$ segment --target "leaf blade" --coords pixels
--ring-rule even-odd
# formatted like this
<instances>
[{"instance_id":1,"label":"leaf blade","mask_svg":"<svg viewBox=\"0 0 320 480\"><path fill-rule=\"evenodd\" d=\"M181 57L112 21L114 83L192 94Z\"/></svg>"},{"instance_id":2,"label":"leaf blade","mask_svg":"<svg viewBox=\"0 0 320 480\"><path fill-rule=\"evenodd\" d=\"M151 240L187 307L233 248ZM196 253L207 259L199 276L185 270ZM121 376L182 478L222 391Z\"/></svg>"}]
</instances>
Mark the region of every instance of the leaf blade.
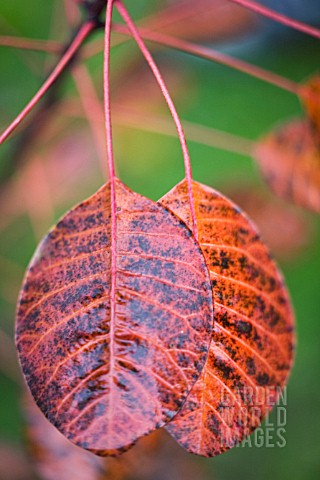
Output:
<instances>
[{"instance_id":1,"label":"leaf blade","mask_svg":"<svg viewBox=\"0 0 320 480\"><path fill-rule=\"evenodd\" d=\"M20 297L16 328L16 339L21 365L34 398L49 420L66 436L76 444L102 455L119 454L139 438L170 420L177 412L200 373L206 357L212 329L212 296L208 282L208 274L202 254L186 226L167 209L131 191L117 180L117 223L116 322L113 336L116 354L113 360L116 364L115 374L111 376L110 327L111 261L111 232L110 191L108 185L67 214L49 234L40 246L30 266Z\"/></svg>"},{"instance_id":2,"label":"leaf blade","mask_svg":"<svg viewBox=\"0 0 320 480\"><path fill-rule=\"evenodd\" d=\"M208 266L213 290L215 310L213 334L208 358L200 378L196 383L179 413L166 427L180 445L192 453L205 456L215 456L232 447L259 425L267 412L274 404L281 388L285 383L292 364L293 334L293 316L289 300L281 277L267 249L261 241L254 226L235 204L209 187L193 182L193 187L199 231L199 242ZM162 203L173 211L190 226L190 218L185 181L183 181L161 199ZM260 398L260 387L270 389L270 404ZM248 389L253 396L251 405L246 404L246 393ZM245 420L241 415L244 407L248 410ZM261 406L259 413L254 409Z\"/></svg>"}]
</instances>

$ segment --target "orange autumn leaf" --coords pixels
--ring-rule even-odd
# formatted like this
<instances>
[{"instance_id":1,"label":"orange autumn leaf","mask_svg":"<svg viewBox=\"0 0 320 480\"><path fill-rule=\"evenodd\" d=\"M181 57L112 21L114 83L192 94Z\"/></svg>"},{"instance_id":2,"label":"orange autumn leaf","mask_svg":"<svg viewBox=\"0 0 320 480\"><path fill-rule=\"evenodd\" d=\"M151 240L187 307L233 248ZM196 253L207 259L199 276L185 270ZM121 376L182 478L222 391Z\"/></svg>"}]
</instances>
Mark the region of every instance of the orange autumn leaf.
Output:
<instances>
[{"instance_id":1,"label":"orange autumn leaf","mask_svg":"<svg viewBox=\"0 0 320 480\"><path fill-rule=\"evenodd\" d=\"M28 269L19 300L16 327L16 342L24 375L35 400L50 421L69 439L76 444L101 455L120 454L140 437L165 424L177 413L200 374L206 359L212 330L212 297L207 268L201 251L185 224L164 207L133 192L116 179L117 215L117 243L113 246L111 239L110 184L103 186L98 192L66 214L41 243ZM116 269L111 268L111 255L116 254Z\"/></svg>"},{"instance_id":2,"label":"orange autumn leaf","mask_svg":"<svg viewBox=\"0 0 320 480\"><path fill-rule=\"evenodd\" d=\"M200 244L209 269L215 305L214 326L209 355L201 376L193 388L181 410L166 428L181 445L190 452L208 457L218 455L241 441L256 428L275 403L288 378L292 363L294 338L293 331L294 322L289 297L280 274L266 247L261 240L255 227L236 205L216 191L193 181L193 189ZM187 184L184 180L161 199L161 203L169 208L189 225L191 225Z\"/></svg>"},{"instance_id":3,"label":"orange autumn leaf","mask_svg":"<svg viewBox=\"0 0 320 480\"><path fill-rule=\"evenodd\" d=\"M296 204L319 213L320 211L320 151L314 139L313 133L308 123L304 120L294 120L281 127L277 130L272 132L260 140L256 146L253 154L259 166L266 181L275 194Z\"/></svg>"}]
</instances>

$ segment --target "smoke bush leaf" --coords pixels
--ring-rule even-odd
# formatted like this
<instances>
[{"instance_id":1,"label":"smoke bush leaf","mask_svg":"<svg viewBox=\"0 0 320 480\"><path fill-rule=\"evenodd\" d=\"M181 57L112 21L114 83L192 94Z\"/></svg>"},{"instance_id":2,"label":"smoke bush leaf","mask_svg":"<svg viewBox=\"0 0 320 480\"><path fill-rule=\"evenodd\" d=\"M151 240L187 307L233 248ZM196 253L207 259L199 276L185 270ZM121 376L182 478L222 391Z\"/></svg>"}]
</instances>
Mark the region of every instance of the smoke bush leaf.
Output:
<instances>
[{"instance_id":1,"label":"smoke bush leaf","mask_svg":"<svg viewBox=\"0 0 320 480\"><path fill-rule=\"evenodd\" d=\"M288 295L281 276L265 245L261 240L254 226L236 205L216 191L193 181L193 189L200 244L209 269L215 305L214 325L209 355L200 378L196 383L179 413L166 428L180 444L189 452L209 457L217 455L232 447L255 429L275 403L287 379L292 363L294 337L293 330L293 315ZM162 203L174 212L189 225L191 224L187 182L183 181L161 199Z\"/></svg>"},{"instance_id":2,"label":"smoke bush leaf","mask_svg":"<svg viewBox=\"0 0 320 480\"><path fill-rule=\"evenodd\" d=\"M201 250L186 225L165 207L135 193L116 179L117 221L116 272L111 270L111 229L110 184L103 186L98 192L65 215L41 243L28 269L19 300L16 327L16 341L22 368L28 385L36 402L47 417L68 439L80 446L100 455L116 455L123 452L139 438L169 421L181 407L188 393L200 374L206 359L211 338L213 314L212 296L207 268ZM115 282L114 299L111 294L111 282Z\"/></svg>"}]
</instances>

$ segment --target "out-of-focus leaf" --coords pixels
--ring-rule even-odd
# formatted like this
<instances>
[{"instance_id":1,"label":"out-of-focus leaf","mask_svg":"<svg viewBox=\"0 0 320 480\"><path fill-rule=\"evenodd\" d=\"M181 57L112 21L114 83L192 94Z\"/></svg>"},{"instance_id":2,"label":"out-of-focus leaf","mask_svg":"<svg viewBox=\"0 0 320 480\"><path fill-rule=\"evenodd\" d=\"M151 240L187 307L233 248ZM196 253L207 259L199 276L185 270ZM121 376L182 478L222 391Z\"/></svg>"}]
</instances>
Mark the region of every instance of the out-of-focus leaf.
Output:
<instances>
[{"instance_id":1,"label":"out-of-focus leaf","mask_svg":"<svg viewBox=\"0 0 320 480\"><path fill-rule=\"evenodd\" d=\"M275 194L296 204L319 213L320 211L320 150L315 141L313 133L308 122L304 120L294 120L275 130L259 141L254 151L254 157L258 163L266 181Z\"/></svg>"},{"instance_id":2,"label":"out-of-focus leaf","mask_svg":"<svg viewBox=\"0 0 320 480\"><path fill-rule=\"evenodd\" d=\"M232 447L255 429L275 403L278 396L286 381L291 368L294 338L293 333L293 315L289 299L281 276L266 247L260 238L255 227L236 205L213 189L194 182L193 189L200 244L209 269L215 306L213 337L207 362L200 378L196 383L179 413L166 428L182 446L190 452L205 456L215 456ZM189 225L191 225L187 183L183 181L161 199L162 203L173 211Z\"/></svg>"},{"instance_id":3,"label":"out-of-focus leaf","mask_svg":"<svg viewBox=\"0 0 320 480\"><path fill-rule=\"evenodd\" d=\"M146 26L150 29L190 40L209 41L218 41L224 39L232 38L246 31L254 25L255 21L255 17L251 12L236 5L229 4L223 0L197 0L196 2L192 0L175 0L160 12L156 12L153 17L146 19L141 25Z\"/></svg>"},{"instance_id":4,"label":"out-of-focus leaf","mask_svg":"<svg viewBox=\"0 0 320 480\"><path fill-rule=\"evenodd\" d=\"M211 337L213 315L211 290L207 268L201 250L186 225L163 206L133 192L116 179L117 215L117 244L112 244L110 193L110 184L105 185L93 196L70 211L51 231L40 245L29 267L20 296L16 328L16 338L22 369L35 400L50 421L69 439L78 445L101 455L120 454L140 437L163 425L177 413L194 383L199 376L205 362ZM116 255L116 268L112 269L112 255Z\"/></svg>"},{"instance_id":5,"label":"out-of-focus leaf","mask_svg":"<svg viewBox=\"0 0 320 480\"><path fill-rule=\"evenodd\" d=\"M245 211L258 227L263 239L270 249L272 253L276 258L287 261L291 260L304 251L311 239L313 229L309 219L297 208L281 200L277 197L266 191L262 191L253 184L245 184L242 186L231 186L227 188L228 196Z\"/></svg>"},{"instance_id":6,"label":"out-of-focus leaf","mask_svg":"<svg viewBox=\"0 0 320 480\"><path fill-rule=\"evenodd\" d=\"M114 110L116 115L118 107L124 106L129 109L131 108L138 109L139 112L148 111L154 111L158 112L167 108L157 84L154 80L149 67L142 64L137 65L133 65L132 69L126 72L124 79L115 91L114 96ZM183 73L176 65L174 69L165 62L158 61L162 74L170 86L170 94L177 100L187 97L190 90L190 82L188 78L184 78Z\"/></svg>"},{"instance_id":7,"label":"out-of-focus leaf","mask_svg":"<svg viewBox=\"0 0 320 480\"><path fill-rule=\"evenodd\" d=\"M34 475L29 462L25 454L21 450L16 447L6 444L0 443L0 480L34 480Z\"/></svg>"},{"instance_id":8,"label":"out-of-focus leaf","mask_svg":"<svg viewBox=\"0 0 320 480\"><path fill-rule=\"evenodd\" d=\"M105 460L73 444L69 441L54 427L50 423L36 405L31 396L26 395L23 407L26 423L25 433L28 449L35 468L41 480L67 480L71 479L78 480L102 480L102 474L105 470Z\"/></svg>"},{"instance_id":9,"label":"out-of-focus leaf","mask_svg":"<svg viewBox=\"0 0 320 480\"><path fill-rule=\"evenodd\" d=\"M79 185L82 189L83 182L99 171L95 166L92 160L94 156L94 148L89 135L80 128L77 132L62 124L58 132L48 131L44 141L45 146L39 153L39 145L29 151L26 161L19 171L18 175L14 176L3 188L0 198L0 206L2 213L0 221L0 229L4 229L18 217L24 214L30 214L39 231L45 231L52 223L52 213L48 200L52 201L52 207L56 208L79 199ZM41 183L45 178L45 186ZM46 195L43 199L43 190Z\"/></svg>"},{"instance_id":10,"label":"out-of-focus leaf","mask_svg":"<svg viewBox=\"0 0 320 480\"><path fill-rule=\"evenodd\" d=\"M312 76L300 89L299 94L304 106L316 141L319 148L320 148L320 75Z\"/></svg>"},{"instance_id":11,"label":"out-of-focus leaf","mask_svg":"<svg viewBox=\"0 0 320 480\"><path fill-rule=\"evenodd\" d=\"M169 480L177 479L192 480L205 480L205 476L200 467L195 464L192 457L182 450L164 429L160 429L143 438L129 451L118 458L101 458L72 444L55 428L48 421L36 405L30 395L25 397L24 408L26 423L26 436L28 443L28 448L35 468L42 480Z\"/></svg>"}]
</instances>

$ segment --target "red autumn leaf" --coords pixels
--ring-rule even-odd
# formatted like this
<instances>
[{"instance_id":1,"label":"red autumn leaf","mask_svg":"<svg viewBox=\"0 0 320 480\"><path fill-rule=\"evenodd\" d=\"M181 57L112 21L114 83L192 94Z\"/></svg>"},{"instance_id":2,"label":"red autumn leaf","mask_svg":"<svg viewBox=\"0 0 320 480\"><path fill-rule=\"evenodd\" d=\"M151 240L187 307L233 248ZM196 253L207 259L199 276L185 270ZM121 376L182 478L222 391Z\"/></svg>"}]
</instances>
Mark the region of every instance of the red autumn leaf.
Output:
<instances>
[{"instance_id":1,"label":"red autumn leaf","mask_svg":"<svg viewBox=\"0 0 320 480\"><path fill-rule=\"evenodd\" d=\"M28 395L25 399L24 408L26 423L26 430L27 447L36 470L42 480L90 480L150 480L156 478L167 480L182 478L186 480L200 480L205 478L204 474L190 456L180 448L164 429L160 429L143 438L129 451L117 458L101 458L72 444L55 428L50 424L36 405L32 398Z\"/></svg>"},{"instance_id":2,"label":"red autumn leaf","mask_svg":"<svg viewBox=\"0 0 320 480\"><path fill-rule=\"evenodd\" d=\"M260 167L266 181L275 194L294 203L319 213L320 211L320 151L315 141L312 130L307 122L303 120L296 120L284 125L276 131L272 132L260 141L256 146L254 152L254 156Z\"/></svg>"},{"instance_id":3,"label":"red autumn leaf","mask_svg":"<svg viewBox=\"0 0 320 480\"><path fill-rule=\"evenodd\" d=\"M35 400L50 421L69 439L78 445L101 455L120 454L140 437L163 425L177 413L201 371L208 351L212 327L212 297L206 265L199 247L183 222L162 206L133 192L116 179L117 219L116 271L111 272L111 253L110 188L108 183L87 200L70 211L52 230L40 245L29 267L19 301L16 329L16 341L24 374Z\"/></svg>"},{"instance_id":4,"label":"red autumn leaf","mask_svg":"<svg viewBox=\"0 0 320 480\"><path fill-rule=\"evenodd\" d=\"M214 298L215 310L213 335L207 362L200 378L193 388L180 412L166 428L182 446L190 452L206 456L215 456L232 447L258 426L275 401L288 376L292 364L293 336L293 315L288 296L281 277L266 247L262 242L254 226L235 204L212 189L194 182L193 189L200 244L209 269ZM161 202L191 226L187 185L184 180L162 198Z\"/></svg>"},{"instance_id":5,"label":"red autumn leaf","mask_svg":"<svg viewBox=\"0 0 320 480\"><path fill-rule=\"evenodd\" d=\"M306 111L312 130L312 132L319 148L320 144L320 76L317 75L312 77L304 84L300 88L299 92L300 98Z\"/></svg>"}]
</instances>

